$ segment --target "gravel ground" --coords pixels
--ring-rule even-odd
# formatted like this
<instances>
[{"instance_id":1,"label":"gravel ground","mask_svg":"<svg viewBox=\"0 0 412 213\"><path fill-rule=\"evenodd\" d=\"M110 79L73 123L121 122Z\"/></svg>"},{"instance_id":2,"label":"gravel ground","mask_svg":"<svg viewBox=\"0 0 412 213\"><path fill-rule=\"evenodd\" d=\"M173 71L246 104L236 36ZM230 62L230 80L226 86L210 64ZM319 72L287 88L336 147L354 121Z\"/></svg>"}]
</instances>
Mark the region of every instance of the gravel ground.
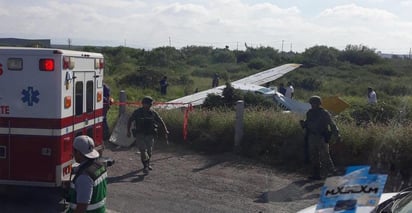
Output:
<instances>
[{"instance_id":1,"label":"gravel ground","mask_svg":"<svg viewBox=\"0 0 412 213\"><path fill-rule=\"evenodd\" d=\"M319 192L323 182L308 181L300 175L283 172L230 153L211 155L200 154L172 145L166 146L156 145L152 159L153 170L148 175L144 175L136 148L119 148L112 145L107 146L104 155L112 158L116 161L115 165L109 168L109 178L107 207L110 212L180 212L280 212L295 212L318 202Z\"/></svg>"}]
</instances>

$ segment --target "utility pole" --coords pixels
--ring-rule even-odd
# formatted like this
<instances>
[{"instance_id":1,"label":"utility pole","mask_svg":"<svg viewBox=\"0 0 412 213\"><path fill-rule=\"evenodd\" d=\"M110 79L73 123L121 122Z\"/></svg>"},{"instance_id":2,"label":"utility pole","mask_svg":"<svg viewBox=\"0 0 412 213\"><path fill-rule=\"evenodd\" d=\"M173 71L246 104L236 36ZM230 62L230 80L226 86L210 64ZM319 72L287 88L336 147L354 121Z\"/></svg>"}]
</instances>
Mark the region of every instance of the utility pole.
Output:
<instances>
[{"instance_id":1,"label":"utility pole","mask_svg":"<svg viewBox=\"0 0 412 213\"><path fill-rule=\"evenodd\" d=\"M169 35L169 47L171 47L171 37Z\"/></svg>"},{"instance_id":2,"label":"utility pole","mask_svg":"<svg viewBox=\"0 0 412 213\"><path fill-rule=\"evenodd\" d=\"M282 40L281 51L282 52L283 52L284 40Z\"/></svg>"},{"instance_id":3,"label":"utility pole","mask_svg":"<svg viewBox=\"0 0 412 213\"><path fill-rule=\"evenodd\" d=\"M71 44L72 42L70 38L68 38L68 48L71 49Z\"/></svg>"}]
</instances>

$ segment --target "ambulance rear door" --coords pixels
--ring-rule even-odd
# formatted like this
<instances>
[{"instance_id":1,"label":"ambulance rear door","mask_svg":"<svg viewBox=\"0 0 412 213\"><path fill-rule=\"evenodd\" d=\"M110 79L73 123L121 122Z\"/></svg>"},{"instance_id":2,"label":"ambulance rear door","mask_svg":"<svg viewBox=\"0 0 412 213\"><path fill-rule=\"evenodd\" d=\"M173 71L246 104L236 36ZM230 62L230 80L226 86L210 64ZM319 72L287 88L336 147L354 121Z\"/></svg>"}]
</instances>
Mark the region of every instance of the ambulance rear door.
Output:
<instances>
[{"instance_id":1,"label":"ambulance rear door","mask_svg":"<svg viewBox=\"0 0 412 213\"><path fill-rule=\"evenodd\" d=\"M87 135L94 138L95 113L96 105L96 90L95 92L96 84L96 75L94 71L75 71L73 73L74 87L73 85L74 103L73 111L74 119L74 136L83 135Z\"/></svg>"}]
</instances>

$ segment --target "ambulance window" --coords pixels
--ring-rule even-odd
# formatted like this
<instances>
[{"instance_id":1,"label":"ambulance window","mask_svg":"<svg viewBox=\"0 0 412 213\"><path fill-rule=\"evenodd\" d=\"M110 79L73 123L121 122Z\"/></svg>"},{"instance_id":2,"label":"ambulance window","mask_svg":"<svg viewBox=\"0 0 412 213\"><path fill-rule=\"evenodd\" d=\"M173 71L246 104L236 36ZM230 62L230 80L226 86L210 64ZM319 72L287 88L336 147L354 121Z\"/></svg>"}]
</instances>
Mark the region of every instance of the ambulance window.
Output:
<instances>
[{"instance_id":1,"label":"ambulance window","mask_svg":"<svg viewBox=\"0 0 412 213\"><path fill-rule=\"evenodd\" d=\"M21 58L9 58L7 62L7 66L8 70L15 71L21 71L23 68L23 59Z\"/></svg>"},{"instance_id":2,"label":"ambulance window","mask_svg":"<svg viewBox=\"0 0 412 213\"><path fill-rule=\"evenodd\" d=\"M7 158L6 153L6 146L0 146L0 159L4 159Z\"/></svg>"},{"instance_id":3,"label":"ambulance window","mask_svg":"<svg viewBox=\"0 0 412 213\"><path fill-rule=\"evenodd\" d=\"M94 108L94 88L93 81L87 81L86 86L86 105L87 113L93 112Z\"/></svg>"},{"instance_id":4,"label":"ambulance window","mask_svg":"<svg viewBox=\"0 0 412 213\"><path fill-rule=\"evenodd\" d=\"M76 86L75 103L75 115L79 115L83 114L83 82L76 82Z\"/></svg>"}]
</instances>

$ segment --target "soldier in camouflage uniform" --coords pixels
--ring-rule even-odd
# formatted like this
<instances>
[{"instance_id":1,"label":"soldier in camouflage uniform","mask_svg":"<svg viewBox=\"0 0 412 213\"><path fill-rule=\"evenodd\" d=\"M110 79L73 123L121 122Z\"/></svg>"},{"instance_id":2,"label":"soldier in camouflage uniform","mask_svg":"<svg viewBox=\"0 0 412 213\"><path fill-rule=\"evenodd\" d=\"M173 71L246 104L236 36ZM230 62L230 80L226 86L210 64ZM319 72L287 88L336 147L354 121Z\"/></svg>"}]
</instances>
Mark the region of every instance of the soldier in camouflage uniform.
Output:
<instances>
[{"instance_id":1,"label":"soldier in camouflage uniform","mask_svg":"<svg viewBox=\"0 0 412 213\"><path fill-rule=\"evenodd\" d=\"M131 116L128 121L127 128L127 136L130 137L130 130L132 122L134 121L136 128L132 130L133 134L136 139L137 145L139 149L141 157L141 161L143 165L143 171L146 175L152 168L150 164L150 160L152 155L152 150L154 142L154 139L157 134L159 124L163 130L166 141L167 143L167 137L169 133L166 126L164 122L157 112L152 109L151 108L153 100L150 96L147 96L142 99L142 107L135 110Z\"/></svg>"},{"instance_id":2,"label":"soldier in camouflage uniform","mask_svg":"<svg viewBox=\"0 0 412 213\"><path fill-rule=\"evenodd\" d=\"M306 114L306 120L301 122L302 127L306 129L306 135L309 148L310 163L312 168L312 176L309 178L320 180L324 174L329 175L336 173L335 167L330 155L329 150L329 142L332 136L334 136L339 140L340 138L338 129L329 112L321 107L321 98L318 96L312 96L309 100L311 107Z\"/></svg>"}]
</instances>

